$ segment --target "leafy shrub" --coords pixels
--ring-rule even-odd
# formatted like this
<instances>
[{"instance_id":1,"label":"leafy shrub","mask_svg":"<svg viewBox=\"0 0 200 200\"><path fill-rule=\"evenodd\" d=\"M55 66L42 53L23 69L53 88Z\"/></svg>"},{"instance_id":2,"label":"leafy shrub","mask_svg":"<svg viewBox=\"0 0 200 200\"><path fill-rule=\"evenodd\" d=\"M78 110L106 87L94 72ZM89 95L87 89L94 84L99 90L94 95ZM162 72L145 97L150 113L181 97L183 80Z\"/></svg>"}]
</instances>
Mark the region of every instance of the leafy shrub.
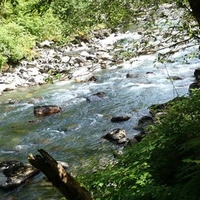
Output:
<instances>
[{"instance_id":1,"label":"leafy shrub","mask_svg":"<svg viewBox=\"0 0 200 200\"><path fill-rule=\"evenodd\" d=\"M57 19L55 15L54 17L52 13L50 10L41 16L35 13L31 13L21 16L16 17L15 22L21 26L23 26L25 30L35 37L36 40L38 41L42 41L47 39L49 40L56 41L60 41L62 38L62 26L58 18Z\"/></svg>"},{"instance_id":2,"label":"leafy shrub","mask_svg":"<svg viewBox=\"0 0 200 200\"><path fill-rule=\"evenodd\" d=\"M64 1L59 0L54 3L52 8L54 13L58 16L63 23L65 27L65 35L69 35L78 29L81 31L90 28L99 24L106 24L106 26L112 28L116 28L118 25L127 24L133 20L132 13L133 15L133 5L132 1L126 1L122 0L118 1L114 0L110 1L106 0L101 0L95 1L97 0L85 1L77 1L79 0L71 1L68 0Z\"/></svg>"},{"instance_id":3,"label":"leafy shrub","mask_svg":"<svg viewBox=\"0 0 200 200\"><path fill-rule=\"evenodd\" d=\"M24 58L29 59L33 57L34 53L32 50L36 43L36 41L41 41L46 39L51 40L58 41L62 41L62 26L58 18L52 14L51 9L42 15L37 14L39 13L31 12L31 7L34 2L21 0L16 1L5 1L0 5L1 9L0 14L1 23L0 30L0 68L5 62L12 63L16 63L20 60ZM18 4L12 4L16 2Z\"/></svg>"},{"instance_id":4,"label":"leafy shrub","mask_svg":"<svg viewBox=\"0 0 200 200\"><path fill-rule=\"evenodd\" d=\"M35 45L34 38L29 34L27 32L22 26L20 26L13 22L9 23L4 25L0 27L0 46L1 64L2 64L6 61L7 61L11 63L15 63L22 59L23 58L29 58L29 57L31 54L31 48Z\"/></svg>"}]
</instances>

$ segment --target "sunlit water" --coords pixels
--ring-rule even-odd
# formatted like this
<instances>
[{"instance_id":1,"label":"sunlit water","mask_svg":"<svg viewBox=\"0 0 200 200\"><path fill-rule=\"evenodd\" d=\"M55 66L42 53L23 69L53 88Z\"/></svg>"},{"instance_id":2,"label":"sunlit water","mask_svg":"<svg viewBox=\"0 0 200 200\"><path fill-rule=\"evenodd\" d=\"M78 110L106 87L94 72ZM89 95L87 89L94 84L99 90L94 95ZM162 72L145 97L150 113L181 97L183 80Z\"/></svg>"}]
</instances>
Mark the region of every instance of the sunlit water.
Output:
<instances>
[{"instance_id":1,"label":"sunlit water","mask_svg":"<svg viewBox=\"0 0 200 200\"><path fill-rule=\"evenodd\" d=\"M24 88L11 92L6 93L0 97L0 135L0 162L12 159L18 160L27 163L27 155L30 153L36 154L38 149L42 148L48 151L55 159L64 161L69 163L70 169L73 173L81 173L91 168L91 166L97 166L106 164L111 160L113 151L119 147L104 140L101 137L114 128L121 128L126 130L128 137L132 137L137 133L133 128L137 123L138 119L144 115L148 114L148 106L157 103L163 103L179 95L187 95L189 84L194 81L193 72L198 66L199 60L194 58L185 63L185 55L196 50L194 46L173 56L176 62L164 65L165 64L154 63L156 55L144 56L132 59L131 64L127 62L120 68L114 67L110 70L100 71L95 74L98 80L97 82L81 83L73 83L72 81L55 83L57 84ZM63 196L47 182L43 179L44 175L40 174L23 185L11 191L0 190L0 195L2 199L10 196L14 196L22 200L27 199L31 200L40 199L59 199ZM33 113L33 107L39 105L48 105L50 104L59 106L63 109L62 113L46 117L36 117ZM85 98L99 91L106 92L106 98L98 101L88 102ZM121 123L112 123L110 120L113 115L131 115L131 120ZM174 86L167 75L182 77L182 80L174 81ZM138 78L126 78L126 73L138 74ZM18 101L18 103L12 104L8 104L8 99L13 99ZM36 123L30 123L30 121L39 121Z\"/></svg>"}]
</instances>

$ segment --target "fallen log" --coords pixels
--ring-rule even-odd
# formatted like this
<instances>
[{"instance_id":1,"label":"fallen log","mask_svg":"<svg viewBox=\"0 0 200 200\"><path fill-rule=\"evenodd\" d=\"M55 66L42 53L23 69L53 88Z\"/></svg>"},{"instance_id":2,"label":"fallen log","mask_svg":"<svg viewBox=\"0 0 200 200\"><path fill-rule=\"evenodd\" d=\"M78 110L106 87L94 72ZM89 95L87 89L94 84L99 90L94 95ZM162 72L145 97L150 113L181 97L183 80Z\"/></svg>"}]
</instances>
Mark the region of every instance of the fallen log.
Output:
<instances>
[{"instance_id":1,"label":"fallen log","mask_svg":"<svg viewBox=\"0 0 200 200\"><path fill-rule=\"evenodd\" d=\"M52 183L67 199L68 200L93 200L92 196L91 195L85 188L80 185L80 183L75 180L57 161L44 150L40 149L38 150L41 155L38 155L34 156L31 154L29 154L28 159L31 165L32 165L36 168L41 170Z\"/></svg>"}]
</instances>

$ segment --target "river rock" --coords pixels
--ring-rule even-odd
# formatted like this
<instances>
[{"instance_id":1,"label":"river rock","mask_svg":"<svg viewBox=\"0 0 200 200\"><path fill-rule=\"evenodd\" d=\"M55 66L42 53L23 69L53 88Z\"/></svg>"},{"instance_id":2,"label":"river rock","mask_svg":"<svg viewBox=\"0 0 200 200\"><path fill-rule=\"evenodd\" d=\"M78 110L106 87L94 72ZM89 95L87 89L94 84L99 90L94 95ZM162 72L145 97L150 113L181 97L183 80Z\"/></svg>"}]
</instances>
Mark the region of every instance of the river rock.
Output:
<instances>
[{"instance_id":1,"label":"river rock","mask_svg":"<svg viewBox=\"0 0 200 200\"><path fill-rule=\"evenodd\" d=\"M133 128L136 130L144 130L150 125L155 125L153 118L149 116L143 116L143 117L139 119L138 124L136 127Z\"/></svg>"},{"instance_id":2,"label":"river rock","mask_svg":"<svg viewBox=\"0 0 200 200\"><path fill-rule=\"evenodd\" d=\"M92 96L86 97L86 100L90 102L95 101L97 101L102 99L107 96L106 95L104 92L97 92L97 93L90 95Z\"/></svg>"},{"instance_id":3,"label":"river rock","mask_svg":"<svg viewBox=\"0 0 200 200\"><path fill-rule=\"evenodd\" d=\"M190 93L193 91L191 90L200 89L200 82L195 82L191 84L190 83L189 90Z\"/></svg>"},{"instance_id":4,"label":"river rock","mask_svg":"<svg viewBox=\"0 0 200 200\"><path fill-rule=\"evenodd\" d=\"M53 44L55 43L52 41L46 40L40 43L37 43L37 46L43 48L41 47L46 48L50 48L52 45Z\"/></svg>"},{"instance_id":5,"label":"river rock","mask_svg":"<svg viewBox=\"0 0 200 200\"><path fill-rule=\"evenodd\" d=\"M141 132L134 136L134 140L135 138L139 143L148 133L144 131L141 131Z\"/></svg>"},{"instance_id":6,"label":"river rock","mask_svg":"<svg viewBox=\"0 0 200 200\"><path fill-rule=\"evenodd\" d=\"M126 116L128 115L124 116L114 116L111 118L111 122L121 122L126 121L130 119L130 116Z\"/></svg>"},{"instance_id":7,"label":"river rock","mask_svg":"<svg viewBox=\"0 0 200 200\"><path fill-rule=\"evenodd\" d=\"M112 142L116 142L118 144L124 144L128 142L128 137L127 139L126 131L122 129L116 128L118 129L114 129L109 132L104 136L103 137L103 138L108 140Z\"/></svg>"},{"instance_id":8,"label":"river rock","mask_svg":"<svg viewBox=\"0 0 200 200\"><path fill-rule=\"evenodd\" d=\"M138 143L138 141L135 137L133 138L128 140L128 143L124 146L126 147L134 145Z\"/></svg>"},{"instance_id":9,"label":"river rock","mask_svg":"<svg viewBox=\"0 0 200 200\"><path fill-rule=\"evenodd\" d=\"M29 178L39 173L39 170L35 168L31 165L29 164L25 164L21 162L14 160L10 161L4 161L0 163L0 187L3 188L13 188L18 186L22 184Z\"/></svg>"},{"instance_id":10,"label":"river rock","mask_svg":"<svg viewBox=\"0 0 200 200\"><path fill-rule=\"evenodd\" d=\"M2 93L7 91L11 91L17 88L14 84L0 84L0 94L2 94Z\"/></svg>"},{"instance_id":11,"label":"river rock","mask_svg":"<svg viewBox=\"0 0 200 200\"><path fill-rule=\"evenodd\" d=\"M197 81L200 81L200 68L198 68L194 71L194 75Z\"/></svg>"},{"instance_id":12,"label":"river rock","mask_svg":"<svg viewBox=\"0 0 200 200\"><path fill-rule=\"evenodd\" d=\"M96 81L96 79L93 74L89 71L87 67L82 67L82 68L76 71L72 74L72 78L73 78L75 82L83 82Z\"/></svg>"},{"instance_id":13,"label":"river rock","mask_svg":"<svg viewBox=\"0 0 200 200\"><path fill-rule=\"evenodd\" d=\"M42 106L35 106L34 109L34 114L37 116L47 116L58 113L62 111L62 108L54 105L46 105Z\"/></svg>"},{"instance_id":14,"label":"river rock","mask_svg":"<svg viewBox=\"0 0 200 200\"><path fill-rule=\"evenodd\" d=\"M104 29L106 28L102 29L97 29L90 31L90 35L96 37L94 38L102 39L109 36L111 34L111 30L109 29Z\"/></svg>"},{"instance_id":15,"label":"river rock","mask_svg":"<svg viewBox=\"0 0 200 200\"><path fill-rule=\"evenodd\" d=\"M126 73L126 78L142 78L142 75L138 74L132 74L128 73L127 75Z\"/></svg>"},{"instance_id":16,"label":"river rock","mask_svg":"<svg viewBox=\"0 0 200 200\"><path fill-rule=\"evenodd\" d=\"M178 76L171 76L168 78L174 81L178 80L182 80L182 78Z\"/></svg>"}]
</instances>

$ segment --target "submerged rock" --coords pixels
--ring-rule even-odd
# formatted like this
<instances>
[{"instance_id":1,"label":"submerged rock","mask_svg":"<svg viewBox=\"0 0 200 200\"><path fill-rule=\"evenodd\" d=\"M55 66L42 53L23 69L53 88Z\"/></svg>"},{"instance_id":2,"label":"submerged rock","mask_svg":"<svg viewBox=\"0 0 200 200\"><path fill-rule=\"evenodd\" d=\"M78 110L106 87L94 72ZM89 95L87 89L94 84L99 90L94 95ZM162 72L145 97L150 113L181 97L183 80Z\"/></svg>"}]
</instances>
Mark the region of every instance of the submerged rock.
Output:
<instances>
[{"instance_id":1,"label":"submerged rock","mask_svg":"<svg viewBox=\"0 0 200 200\"><path fill-rule=\"evenodd\" d=\"M54 105L46 105L42 106L38 106L34 107L34 114L37 116L47 116L58 113L62 111L62 108Z\"/></svg>"},{"instance_id":2,"label":"submerged rock","mask_svg":"<svg viewBox=\"0 0 200 200\"><path fill-rule=\"evenodd\" d=\"M171 76L167 79L175 80L174 81L178 80L182 80L182 78L178 76Z\"/></svg>"},{"instance_id":3,"label":"submerged rock","mask_svg":"<svg viewBox=\"0 0 200 200\"><path fill-rule=\"evenodd\" d=\"M90 95L92 96L86 97L87 101L91 101L89 102L93 101L97 101L102 99L107 95L103 92L97 92L97 93Z\"/></svg>"},{"instance_id":4,"label":"submerged rock","mask_svg":"<svg viewBox=\"0 0 200 200\"><path fill-rule=\"evenodd\" d=\"M29 178L39 173L39 170L35 168L31 165L29 164L25 164L21 162L14 160L10 161L5 161L0 163L0 187L3 188L13 188L18 186L22 184Z\"/></svg>"},{"instance_id":5,"label":"submerged rock","mask_svg":"<svg viewBox=\"0 0 200 200\"><path fill-rule=\"evenodd\" d=\"M132 74L128 73L127 75L126 73L126 78L142 78L142 75L138 74Z\"/></svg>"}]
</instances>

